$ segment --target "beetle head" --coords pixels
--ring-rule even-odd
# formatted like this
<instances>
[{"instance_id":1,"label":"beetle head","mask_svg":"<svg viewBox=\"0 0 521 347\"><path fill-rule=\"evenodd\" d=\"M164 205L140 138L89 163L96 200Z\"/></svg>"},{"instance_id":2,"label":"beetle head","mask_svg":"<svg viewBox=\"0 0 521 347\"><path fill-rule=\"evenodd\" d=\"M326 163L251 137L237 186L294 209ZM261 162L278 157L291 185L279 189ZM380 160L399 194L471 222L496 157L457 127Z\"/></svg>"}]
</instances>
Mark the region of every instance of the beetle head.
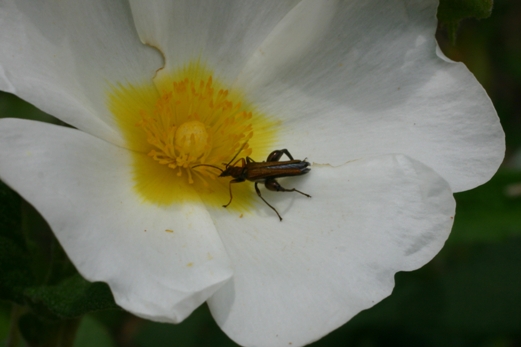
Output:
<instances>
[{"instance_id":1,"label":"beetle head","mask_svg":"<svg viewBox=\"0 0 521 347\"><path fill-rule=\"evenodd\" d=\"M217 177L223 177L232 176L232 172L231 171L233 167L223 163L224 166L225 164L225 170L223 170L221 174Z\"/></svg>"}]
</instances>

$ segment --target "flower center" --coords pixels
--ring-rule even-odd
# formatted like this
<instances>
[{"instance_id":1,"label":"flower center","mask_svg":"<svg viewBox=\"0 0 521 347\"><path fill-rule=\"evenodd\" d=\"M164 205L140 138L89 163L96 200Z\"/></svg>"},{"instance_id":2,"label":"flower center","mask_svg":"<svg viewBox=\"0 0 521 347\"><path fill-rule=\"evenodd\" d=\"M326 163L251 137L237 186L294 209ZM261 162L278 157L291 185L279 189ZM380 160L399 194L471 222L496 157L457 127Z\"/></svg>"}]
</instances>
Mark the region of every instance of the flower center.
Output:
<instances>
[{"instance_id":1,"label":"flower center","mask_svg":"<svg viewBox=\"0 0 521 347\"><path fill-rule=\"evenodd\" d=\"M229 199L228 185L231 178L218 178L220 171L214 167L224 169L223 163L228 163L237 153L239 158L252 155L254 148L260 162L271 151L277 122L261 114L236 91L225 88L223 83L214 79L213 74L199 63L192 63L168 77L147 85L139 86L132 85L118 86L109 93L109 106L127 142L127 147L135 152L133 174L137 192L147 201L162 204L167 204L177 201L185 201L195 191L198 197L211 204L222 205ZM248 184L233 186L234 204L238 207L253 196Z\"/></svg>"},{"instance_id":2,"label":"flower center","mask_svg":"<svg viewBox=\"0 0 521 347\"><path fill-rule=\"evenodd\" d=\"M183 123L176 131L175 136L175 145L183 156L187 158L191 158L196 160L202 156L210 147L208 143L208 134L204 124L199 121L191 121Z\"/></svg>"},{"instance_id":3,"label":"flower center","mask_svg":"<svg viewBox=\"0 0 521 347\"><path fill-rule=\"evenodd\" d=\"M182 176L186 171L189 184L194 184L197 178L208 188L208 178L214 179L216 175L216 170L203 166L193 169L197 165L219 165L228 158L233 157L235 151L243 146L244 155L248 155L252 152L247 147L248 140L253 136L251 120L252 114L241 107L241 103L230 100L228 90L214 88L212 76L205 80L196 81L186 78L180 81L173 81L170 88L166 88L156 102L154 109L150 112L144 110L140 111L142 120L135 124L143 130L149 144L154 147L147 154L160 164L165 165L176 171L177 176Z\"/></svg>"},{"instance_id":4,"label":"flower center","mask_svg":"<svg viewBox=\"0 0 521 347\"><path fill-rule=\"evenodd\" d=\"M164 164L173 169L179 168L178 176L182 175L181 169L188 169L189 179L189 183L193 183L191 172L191 167L199 163L203 156L207 157L211 149L208 140L209 135L204 124L199 121L188 121L183 123L178 127L174 125L164 131L155 131L165 129L158 129L154 121L148 122L144 118L144 121L137 124L143 127L148 136L148 142L158 149L153 149L147 154L161 164Z\"/></svg>"}]
</instances>

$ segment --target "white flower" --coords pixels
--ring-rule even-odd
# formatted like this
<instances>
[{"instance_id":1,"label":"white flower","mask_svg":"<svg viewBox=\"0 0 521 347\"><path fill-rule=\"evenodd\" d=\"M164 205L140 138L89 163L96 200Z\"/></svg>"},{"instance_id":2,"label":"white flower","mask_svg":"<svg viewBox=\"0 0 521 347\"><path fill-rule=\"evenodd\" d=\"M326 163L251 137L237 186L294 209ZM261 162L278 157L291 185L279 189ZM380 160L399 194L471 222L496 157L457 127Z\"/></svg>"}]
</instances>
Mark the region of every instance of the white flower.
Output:
<instances>
[{"instance_id":1,"label":"white flower","mask_svg":"<svg viewBox=\"0 0 521 347\"><path fill-rule=\"evenodd\" d=\"M305 1L114 1L110 0L72 1L0 0L0 89L16 94L78 129L7 118L0 121L0 178L41 211L80 273L89 280L108 282L118 304L137 315L159 321L180 322L205 300L220 327L233 339L243 345L275 346L302 345L316 340L392 293L395 272L420 268L440 250L449 233L454 215L452 192L470 189L488 180L500 165L504 149L503 134L491 102L465 66L448 61L438 50L434 39L436 2L423 0ZM222 167L248 139L246 147L240 154L262 162L273 149L287 148L297 159L309 158L313 169L305 176L280 180L282 185L313 195L312 200L295 193L271 193L262 188L263 197L280 212L283 222L256 194L252 183L233 184L233 201L227 209L229 178L217 178L218 170L207 167L191 168L200 162Z\"/></svg>"}]
</instances>

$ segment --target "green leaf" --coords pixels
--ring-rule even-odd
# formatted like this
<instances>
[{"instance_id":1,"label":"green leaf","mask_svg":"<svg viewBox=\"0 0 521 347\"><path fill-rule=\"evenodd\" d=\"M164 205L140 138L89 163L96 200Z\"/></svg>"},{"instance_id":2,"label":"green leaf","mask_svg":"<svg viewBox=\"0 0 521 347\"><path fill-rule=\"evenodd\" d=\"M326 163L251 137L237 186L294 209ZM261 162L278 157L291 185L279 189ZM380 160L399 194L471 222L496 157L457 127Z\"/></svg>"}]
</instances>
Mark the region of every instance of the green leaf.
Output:
<instances>
[{"instance_id":1,"label":"green leaf","mask_svg":"<svg viewBox=\"0 0 521 347\"><path fill-rule=\"evenodd\" d=\"M34 284L34 277L31 271L30 261L30 257L25 248L25 244L21 230L21 198L0 180L0 278L0 299L12 301L21 305L25 302L23 292L25 288Z\"/></svg>"},{"instance_id":2,"label":"green leaf","mask_svg":"<svg viewBox=\"0 0 521 347\"><path fill-rule=\"evenodd\" d=\"M26 289L24 293L27 301L33 311L42 317L46 317L50 319L68 319L80 317L89 312L110 309L117 309L119 308L115 303L111 292L107 284L100 282L91 283L82 278L79 273L64 280L56 285L40 286L34 286Z\"/></svg>"},{"instance_id":3,"label":"green leaf","mask_svg":"<svg viewBox=\"0 0 521 347\"><path fill-rule=\"evenodd\" d=\"M30 269L30 258L26 252L10 239L0 236L0 299L14 302L21 305L25 304L25 297L24 292L26 288L35 284L33 275Z\"/></svg>"},{"instance_id":4,"label":"green leaf","mask_svg":"<svg viewBox=\"0 0 521 347\"><path fill-rule=\"evenodd\" d=\"M440 23L447 29L451 43L455 45L457 30L462 19L473 18L482 19L487 18L491 15L493 4L493 0L440 0L437 16Z\"/></svg>"},{"instance_id":5,"label":"green leaf","mask_svg":"<svg viewBox=\"0 0 521 347\"><path fill-rule=\"evenodd\" d=\"M111 309L119 309L107 284L99 282L91 284L80 276L53 235L48 225L32 206L25 202L4 183L0 183L0 299L19 304L19 310L26 312L20 319L14 319L23 338L32 346L72 346L75 329L79 322L78 318L89 312Z\"/></svg>"},{"instance_id":6,"label":"green leaf","mask_svg":"<svg viewBox=\"0 0 521 347\"><path fill-rule=\"evenodd\" d=\"M21 198L4 183L0 180L0 236L9 238L19 245L23 245L24 243L21 233Z\"/></svg>"}]
</instances>

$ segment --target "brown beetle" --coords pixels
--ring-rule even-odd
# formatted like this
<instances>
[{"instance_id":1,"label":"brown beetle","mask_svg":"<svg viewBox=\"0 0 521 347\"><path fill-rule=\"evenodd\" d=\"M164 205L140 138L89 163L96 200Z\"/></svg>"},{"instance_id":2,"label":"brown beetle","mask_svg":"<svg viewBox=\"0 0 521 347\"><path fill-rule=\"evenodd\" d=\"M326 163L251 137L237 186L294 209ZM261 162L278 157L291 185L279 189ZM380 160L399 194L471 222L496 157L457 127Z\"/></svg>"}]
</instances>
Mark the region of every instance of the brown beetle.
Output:
<instances>
[{"instance_id":1,"label":"brown beetle","mask_svg":"<svg viewBox=\"0 0 521 347\"><path fill-rule=\"evenodd\" d=\"M234 178L229 183L230 201L222 207L229 206L233 198L231 187L232 183L239 183L247 180L255 183L255 189L258 195L270 208L274 210L281 222L282 218L276 209L263 198L258 187L258 182L264 182L265 187L269 190L273 191L290 192L297 192L310 198L311 196L294 188L290 189L283 188L276 179L281 177L298 176L308 173L311 169L309 167L310 163L305 160L295 160L287 149L275 150L269 154L266 162L256 162L249 157L239 159L232 166L231 164L244 147L244 144L239 151L226 166L224 170L213 165L201 164L194 166L193 168L200 166L208 166L213 167L221 171L220 177L226 177L230 176ZM287 161L279 161L284 153L291 160ZM240 161L241 165L237 166Z\"/></svg>"}]
</instances>

